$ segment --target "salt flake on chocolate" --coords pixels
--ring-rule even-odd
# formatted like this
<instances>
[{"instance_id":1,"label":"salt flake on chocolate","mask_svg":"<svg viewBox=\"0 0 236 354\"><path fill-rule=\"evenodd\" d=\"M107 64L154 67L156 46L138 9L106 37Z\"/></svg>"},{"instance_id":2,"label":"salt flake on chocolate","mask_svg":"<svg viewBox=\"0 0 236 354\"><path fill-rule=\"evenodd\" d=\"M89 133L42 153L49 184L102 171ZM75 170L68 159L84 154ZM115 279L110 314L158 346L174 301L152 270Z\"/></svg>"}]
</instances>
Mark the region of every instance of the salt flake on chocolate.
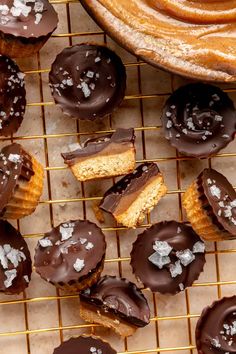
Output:
<instances>
[{"instance_id":1,"label":"salt flake on chocolate","mask_svg":"<svg viewBox=\"0 0 236 354\"><path fill-rule=\"evenodd\" d=\"M179 260L174 263L176 264L171 264L169 270L171 274L172 278L178 277L177 276L182 274L182 267Z\"/></svg>"},{"instance_id":2,"label":"salt flake on chocolate","mask_svg":"<svg viewBox=\"0 0 236 354\"><path fill-rule=\"evenodd\" d=\"M219 200L221 197L221 192L219 188L215 185L213 185L210 187L210 191L212 195L213 196L217 197Z\"/></svg>"},{"instance_id":3,"label":"salt flake on chocolate","mask_svg":"<svg viewBox=\"0 0 236 354\"><path fill-rule=\"evenodd\" d=\"M16 269L11 269L13 270L8 270L4 272L5 275L7 279L5 280L4 281L4 285L7 289L8 288L12 285L13 280L16 278L17 274L17 273Z\"/></svg>"},{"instance_id":4,"label":"salt flake on chocolate","mask_svg":"<svg viewBox=\"0 0 236 354\"><path fill-rule=\"evenodd\" d=\"M154 243L153 248L160 256L168 256L172 250L172 247L165 241L155 241L155 245Z\"/></svg>"},{"instance_id":5,"label":"salt flake on chocolate","mask_svg":"<svg viewBox=\"0 0 236 354\"><path fill-rule=\"evenodd\" d=\"M191 252L196 253L204 253L205 251L205 244L203 242L199 241L197 242L193 245L193 251Z\"/></svg>"},{"instance_id":6,"label":"salt flake on chocolate","mask_svg":"<svg viewBox=\"0 0 236 354\"><path fill-rule=\"evenodd\" d=\"M166 265L170 263L171 262L170 257L166 256L162 256L158 253L156 252L154 253L150 256L148 258L149 261L160 269L162 269L164 265Z\"/></svg>"},{"instance_id":7,"label":"salt flake on chocolate","mask_svg":"<svg viewBox=\"0 0 236 354\"><path fill-rule=\"evenodd\" d=\"M182 251L177 251L176 253L177 259L178 257L182 265L186 266L185 267L194 261L195 257L192 252L188 249L186 249Z\"/></svg>"},{"instance_id":8,"label":"salt flake on chocolate","mask_svg":"<svg viewBox=\"0 0 236 354\"><path fill-rule=\"evenodd\" d=\"M40 246L44 248L49 247L53 245L51 241L52 240L47 239L49 238L45 238L40 240L39 241Z\"/></svg>"},{"instance_id":9,"label":"salt flake on chocolate","mask_svg":"<svg viewBox=\"0 0 236 354\"><path fill-rule=\"evenodd\" d=\"M73 266L76 272L80 272L84 267L85 265L84 260L77 258L76 261Z\"/></svg>"},{"instance_id":10,"label":"salt flake on chocolate","mask_svg":"<svg viewBox=\"0 0 236 354\"><path fill-rule=\"evenodd\" d=\"M74 231L74 227L64 226L67 224L63 224L63 226L60 226L59 232L61 233L61 241L64 241L72 237L73 231Z\"/></svg>"}]
</instances>

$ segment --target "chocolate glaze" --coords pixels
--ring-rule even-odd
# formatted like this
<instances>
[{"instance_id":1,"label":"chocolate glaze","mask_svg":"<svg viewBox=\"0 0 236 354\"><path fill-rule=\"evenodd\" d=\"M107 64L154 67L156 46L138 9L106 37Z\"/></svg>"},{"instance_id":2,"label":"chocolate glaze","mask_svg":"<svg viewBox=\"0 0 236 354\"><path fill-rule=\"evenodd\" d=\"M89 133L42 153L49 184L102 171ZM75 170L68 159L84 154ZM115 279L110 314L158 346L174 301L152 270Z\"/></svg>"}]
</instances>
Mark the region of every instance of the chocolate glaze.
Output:
<instances>
[{"instance_id":1,"label":"chocolate glaze","mask_svg":"<svg viewBox=\"0 0 236 354\"><path fill-rule=\"evenodd\" d=\"M233 187L225 177L214 169L204 169L202 173L198 176L197 182L198 190L200 194L200 199L202 203L204 209L212 220L213 223L224 233L225 233L227 238L231 237L232 238L236 238L236 193Z\"/></svg>"},{"instance_id":2,"label":"chocolate glaze","mask_svg":"<svg viewBox=\"0 0 236 354\"><path fill-rule=\"evenodd\" d=\"M24 75L19 69L15 62L14 62L9 58L5 56L0 55L0 135L8 136L16 132L20 126L24 116L26 103L26 95L24 79Z\"/></svg>"},{"instance_id":3,"label":"chocolate glaze","mask_svg":"<svg viewBox=\"0 0 236 354\"><path fill-rule=\"evenodd\" d=\"M20 11L20 15L14 15L14 0L1 0L1 6L4 5L8 7L9 11L0 9L0 33L6 34L12 37L16 37L24 42L28 40L32 41L33 39L49 35L56 29L58 21L58 16L52 5L46 0L28 1L26 5L29 8L26 16L19 10L21 9L24 11L25 4L22 0L22 6L17 8L18 11Z\"/></svg>"},{"instance_id":4,"label":"chocolate glaze","mask_svg":"<svg viewBox=\"0 0 236 354\"><path fill-rule=\"evenodd\" d=\"M46 280L53 283L68 283L76 281L81 281L100 267L104 259L106 247L105 237L100 228L95 224L91 222L82 220L73 220L59 225L46 234L42 240L50 240L52 245L47 247L43 247L38 243L35 253L35 265L37 273ZM72 235L67 239L62 241L62 235L59 228L70 224ZM77 271L73 268L75 263L78 258L84 261L84 266L81 271ZM93 247L90 249L86 249L88 243L92 243Z\"/></svg>"},{"instance_id":5,"label":"chocolate glaze","mask_svg":"<svg viewBox=\"0 0 236 354\"><path fill-rule=\"evenodd\" d=\"M80 44L69 48L65 48L56 58L49 74L49 80L55 102L61 106L63 112L75 118L94 120L96 117L101 118L111 113L122 101L124 97L126 85L126 73L125 68L120 58L112 51L105 46L86 44Z\"/></svg>"},{"instance_id":6,"label":"chocolate glaze","mask_svg":"<svg viewBox=\"0 0 236 354\"><path fill-rule=\"evenodd\" d=\"M170 265L166 264L161 270L147 259L154 253L153 244L157 241L166 241L173 249L170 254L171 264L174 264L178 259L176 256L176 251L182 251L188 249L192 251L194 243L201 241L197 234L193 230L190 226L174 221L166 221L155 224L140 234L135 242L134 242L131 254L131 265L136 276L142 283L152 291L155 292L175 294L187 287L191 286L194 281L198 278L203 269L205 262L205 253L196 253L194 261L187 266L182 266L182 274L179 275L173 278L170 273L169 269Z\"/></svg>"},{"instance_id":7,"label":"chocolate glaze","mask_svg":"<svg viewBox=\"0 0 236 354\"><path fill-rule=\"evenodd\" d=\"M236 327L233 323L234 321L236 325L236 295L231 297L226 297L218 301L213 302L211 306L206 307L203 311L199 320L196 327L196 341L197 349L199 354L217 354L236 353L236 338L235 331L233 335L232 329L234 331Z\"/></svg>"},{"instance_id":8,"label":"chocolate glaze","mask_svg":"<svg viewBox=\"0 0 236 354\"><path fill-rule=\"evenodd\" d=\"M62 153L62 157L64 158L65 163L70 166L75 164L78 160L95 155L104 153L110 155L114 153L120 153L129 149L134 148L134 143L135 137L133 128L127 129L118 128L114 133L109 134L97 137L97 138L87 140L82 148L71 152L66 153Z\"/></svg>"},{"instance_id":9,"label":"chocolate glaze","mask_svg":"<svg viewBox=\"0 0 236 354\"><path fill-rule=\"evenodd\" d=\"M18 294L22 292L28 285L31 278L32 268L30 254L29 250L25 241L21 235L11 224L6 221L0 220L0 292L4 292L6 294ZM17 263L19 264L13 264L9 258L6 258L8 252L3 251L3 247L6 249L7 246L10 250L15 249L12 252L20 251L21 253L20 259ZM7 278L5 271L16 270L16 275L14 279L7 284L6 282ZM6 261L6 265L4 265L4 261ZM13 259L17 258L13 256Z\"/></svg>"},{"instance_id":10,"label":"chocolate glaze","mask_svg":"<svg viewBox=\"0 0 236 354\"><path fill-rule=\"evenodd\" d=\"M215 154L233 140L236 129L236 114L233 102L220 88L208 84L196 83L183 86L174 92L167 101L162 114L162 119L165 135L170 142L170 144L183 154L203 158Z\"/></svg>"},{"instance_id":11,"label":"chocolate glaze","mask_svg":"<svg viewBox=\"0 0 236 354\"><path fill-rule=\"evenodd\" d=\"M0 153L0 216L4 216L5 209L10 199L13 195L19 184L23 181L30 181L31 176L33 176L34 172L32 168L32 163L31 156L25 151L21 145L14 143L3 148Z\"/></svg>"},{"instance_id":12,"label":"chocolate glaze","mask_svg":"<svg viewBox=\"0 0 236 354\"><path fill-rule=\"evenodd\" d=\"M84 335L77 338L71 338L65 342L60 345L59 347L55 348L53 354L91 354L91 348L95 348L94 354L117 354L117 352L111 347L109 343L105 342L98 337L92 336L86 336Z\"/></svg>"},{"instance_id":13,"label":"chocolate glaze","mask_svg":"<svg viewBox=\"0 0 236 354\"><path fill-rule=\"evenodd\" d=\"M114 213L122 202L124 197L129 197L130 204L138 195L142 191L146 184L150 182L150 179L160 174L160 171L158 167L155 163L144 163L139 165L134 172L127 175L121 179L113 186L106 192L100 204L100 208L109 213ZM126 199L126 208L128 208L129 204L127 204L128 201Z\"/></svg>"},{"instance_id":14,"label":"chocolate glaze","mask_svg":"<svg viewBox=\"0 0 236 354\"><path fill-rule=\"evenodd\" d=\"M107 275L100 279L97 284L86 290L80 294L80 301L94 306L104 311L115 315L126 322L138 327L143 327L149 324L150 316L150 310L146 299L140 290L132 283L125 279Z\"/></svg>"}]
</instances>

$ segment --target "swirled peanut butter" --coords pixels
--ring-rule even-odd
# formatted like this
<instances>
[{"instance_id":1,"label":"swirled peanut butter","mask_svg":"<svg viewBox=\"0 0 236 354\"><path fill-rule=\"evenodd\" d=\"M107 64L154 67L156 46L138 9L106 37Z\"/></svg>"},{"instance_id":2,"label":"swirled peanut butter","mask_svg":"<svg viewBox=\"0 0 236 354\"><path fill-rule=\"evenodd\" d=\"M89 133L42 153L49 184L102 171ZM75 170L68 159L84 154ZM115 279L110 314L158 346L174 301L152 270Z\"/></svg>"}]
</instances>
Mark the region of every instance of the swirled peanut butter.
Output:
<instances>
[{"instance_id":1,"label":"swirled peanut butter","mask_svg":"<svg viewBox=\"0 0 236 354\"><path fill-rule=\"evenodd\" d=\"M155 0L81 0L86 8L106 30L126 47L136 54L151 62L174 72L196 78L218 81L236 81L236 0Z\"/></svg>"}]
</instances>

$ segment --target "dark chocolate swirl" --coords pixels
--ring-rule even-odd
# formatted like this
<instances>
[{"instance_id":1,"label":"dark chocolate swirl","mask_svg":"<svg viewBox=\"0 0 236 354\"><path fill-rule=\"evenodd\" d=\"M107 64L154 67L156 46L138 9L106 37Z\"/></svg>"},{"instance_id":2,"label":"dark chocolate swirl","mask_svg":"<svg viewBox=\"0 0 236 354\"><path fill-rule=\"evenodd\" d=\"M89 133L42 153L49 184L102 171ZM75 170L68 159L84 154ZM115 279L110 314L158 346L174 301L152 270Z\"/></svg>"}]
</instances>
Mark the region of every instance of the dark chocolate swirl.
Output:
<instances>
[{"instance_id":1,"label":"dark chocolate swirl","mask_svg":"<svg viewBox=\"0 0 236 354\"><path fill-rule=\"evenodd\" d=\"M21 145L14 143L13 144L6 146L1 150L0 155L0 216L4 216L5 208L9 201L12 196L17 188L18 184L22 181L29 181L34 174L32 167L32 163L31 156L25 151Z\"/></svg>"},{"instance_id":2,"label":"dark chocolate swirl","mask_svg":"<svg viewBox=\"0 0 236 354\"><path fill-rule=\"evenodd\" d=\"M213 223L218 227L221 232L226 234L227 238L236 238L236 193L233 187L227 179L220 173L213 169L204 169L202 173L198 176L197 182L198 190L200 194L200 199L203 207L207 214L212 220Z\"/></svg>"},{"instance_id":3,"label":"dark chocolate swirl","mask_svg":"<svg viewBox=\"0 0 236 354\"><path fill-rule=\"evenodd\" d=\"M218 301L213 302L211 306L205 308L202 313L196 327L196 341L197 349L199 354L223 354L236 353L236 295L231 297L226 297Z\"/></svg>"},{"instance_id":4,"label":"dark chocolate swirl","mask_svg":"<svg viewBox=\"0 0 236 354\"><path fill-rule=\"evenodd\" d=\"M25 88L24 75L19 69L15 62L14 62L9 58L5 56L0 55L0 135L8 136L16 132L20 126L22 122L24 116L26 103L26 93Z\"/></svg>"},{"instance_id":5,"label":"dark chocolate swirl","mask_svg":"<svg viewBox=\"0 0 236 354\"><path fill-rule=\"evenodd\" d=\"M49 232L45 234L44 238L40 240L35 251L35 265L37 273L39 273L42 278L53 283L67 283L75 281L81 281L96 270L102 263L105 256L106 244L104 235L100 228L95 224L91 222L82 220L73 220L61 224L54 228Z\"/></svg>"},{"instance_id":6,"label":"dark chocolate swirl","mask_svg":"<svg viewBox=\"0 0 236 354\"><path fill-rule=\"evenodd\" d=\"M155 224L138 236L137 240L134 242L131 254L131 265L136 276L144 285L154 292L175 294L188 287L198 278L203 269L205 262L204 245L192 228L184 224L173 221L166 221ZM170 252L167 256L169 259L161 257L162 264L160 268L148 259L154 253L155 241L167 242ZM182 252L188 250L187 259L181 257ZM189 264L183 265L184 261Z\"/></svg>"},{"instance_id":7,"label":"dark chocolate swirl","mask_svg":"<svg viewBox=\"0 0 236 354\"><path fill-rule=\"evenodd\" d=\"M32 267L31 259L29 250L25 241L19 232L10 224L6 221L0 220L0 292L7 294L18 294L22 292L28 285L31 279Z\"/></svg>"},{"instance_id":8,"label":"dark chocolate swirl","mask_svg":"<svg viewBox=\"0 0 236 354\"><path fill-rule=\"evenodd\" d=\"M56 29L58 21L58 16L52 5L50 4L48 0L29 0L25 1L21 0L18 1L14 0L2 0L0 7L0 33L6 34L12 36L22 39L32 39L41 37L46 36L50 34Z\"/></svg>"},{"instance_id":9,"label":"dark chocolate swirl","mask_svg":"<svg viewBox=\"0 0 236 354\"><path fill-rule=\"evenodd\" d=\"M63 112L75 118L93 120L96 118L101 118L111 113L114 109L120 105L124 97L126 85L126 73L125 68L121 60L115 53L105 46L101 46L88 44L80 44L69 48L65 48L56 58L49 74L49 80L55 102L62 108Z\"/></svg>"},{"instance_id":10,"label":"dark chocolate swirl","mask_svg":"<svg viewBox=\"0 0 236 354\"><path fill-rule=\"evenodd\" d=\"M84 335L77 338L71 338L68 340L62 343L59 347L55 348L53 354L92 354L90 353L97 354L117 354L117 353L110 345L110 344L102 340L98 337L92 336L88 336Z\"/></svg>"},{"instance_id":11,"label":"dark chocolate swirl","mask_svg":"<svg viewBox=\"0 0 236 354\"><path fill-rule=\"evenodd\" d=\"M146 299L140 290L136 286L136 285L123 278L119 278L114 276L105 276L99 280L97 284L86 290L80 294L80 300L95 306L107 312L114 314L123 320L137 327L144 327L149 323L150 317L150 310Z\"/></svg>"},{"instance_id":12,"label":"dark chocolate swirl","mask_svg":"<svg viewBox=\"0 0 236 354\"><path fill-rule=\"evenodd\" d=\"M118 128L114 133L108 134L91 139L88 139L81 148L79 148L74 151L66 153L62 153L62 157L64 158L65 163L70 166L75 164L77 160L79 160L91 156L104 152L108 151L109 148L109 153L121 153L124 148L124 152L128 148L132 148L134 144L135 137L133 128L127 129Z\"/></svg>"},{"instance_id":13,"label":"dark chocolate swirl","mask_svg":"<svg viewBox=\"0 0 236 354\"><path fill-rule=\"evenodd\" d=\"M167 101L162 114L162 120L166 138L170 141L170 144L183 154L202 158L215 154L233 140L236 129L236 113L233 103L226 93L219 88L208 84L197 83L184 86L173 93Z\"/></svg>"}]
</instances>

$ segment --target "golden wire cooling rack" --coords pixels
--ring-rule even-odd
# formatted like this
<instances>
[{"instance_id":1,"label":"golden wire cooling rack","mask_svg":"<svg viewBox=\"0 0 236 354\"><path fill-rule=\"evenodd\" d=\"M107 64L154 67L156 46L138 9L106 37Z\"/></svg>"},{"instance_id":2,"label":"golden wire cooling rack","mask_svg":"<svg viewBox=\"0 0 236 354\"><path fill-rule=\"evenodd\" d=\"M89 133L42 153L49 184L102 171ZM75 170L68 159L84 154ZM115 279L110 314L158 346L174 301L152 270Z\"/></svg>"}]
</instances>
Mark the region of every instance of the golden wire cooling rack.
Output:
<instances>
[{"instance_id":1,"label":"golden wire cooling rack","mask_svg":"<svg viewBox=\"0 0 236 354\"><path fill-rule=\"evenodd\" d=\"M108 246L104 273L120 275L134 281L129 263L131 246L137 235L144 228L157 221L174 219L186 221L181 204L181 196L187 186L203 167L209 165L223 172L235 186L236 168L236 142L232 143L224 150L212 159L199 161L188 157L179 156L177 152L168 145L161 132L160 115L163 104L171 92L185 80L149 66L127 53L111 40L87 15L78 0L52 0L61 20L57 31L37 56L17 61L21 68L26 74L26 84L28 100L27 112L21 128L13 138L1 138L1 145L14 141L18 141L34 154L45 166L46 179L44 195L35 213L15 224L26 239L33 257L36 244L39 238L53 226L68 219L87 218L98 223L102 228L106 236ZM64 293L43 281L33 272L32 280L28 289L21 295L14 297L0 295L0 354L52 354L55 347L68 338L83 333L94 333L108 340L119 353L139 354L144 353L196 353L194 338L194 332L196 321L203 307L220 297L233 294L236 290L236 275L234 269L236 258L236 245L234 241L207 244L207 261L204 272L193 287L175 296L157 295L145 290L151 309L152 316L150 325L138 331L133 337L123 340L100 327L84 323L79 317L78 304L78 296ZM76 181L68 169L64 167L60 154L70 143L95 135L112 131L118 127L131 127L135 128L137 139L137 163L148 161L156 161L164 174L168 189L168 194L148 217L144 224L136 230L127 230L116 225L110 217L98 214L97 205L105 191L114 181L80 183ZM107 119L97 122L78 122L63 115L58 107L54 105L48 86L48 72L55 57L63 48L72 44L91 41L101 43L105 42L121 56L126 66L128 78L127 94L124 102L120 109ZM236 86L224 86L224 90L236 101Z\"/></svg>"}]
</instances>

